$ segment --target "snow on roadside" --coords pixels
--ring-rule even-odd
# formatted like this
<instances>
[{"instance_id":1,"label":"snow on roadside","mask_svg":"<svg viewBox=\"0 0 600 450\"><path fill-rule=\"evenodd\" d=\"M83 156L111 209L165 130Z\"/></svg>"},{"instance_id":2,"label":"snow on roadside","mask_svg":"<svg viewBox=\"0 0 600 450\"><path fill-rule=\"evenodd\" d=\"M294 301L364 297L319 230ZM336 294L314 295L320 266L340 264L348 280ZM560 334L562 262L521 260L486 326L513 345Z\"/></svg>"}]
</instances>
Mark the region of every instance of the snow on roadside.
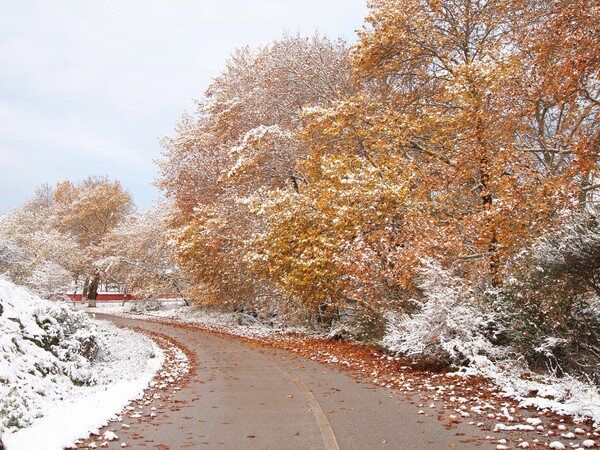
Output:
<instances>
[{"instance_id":1,"label":"snow on roadside","mask_svg":"<svg viewBox=\"0 0 600 450\"><path fill-rule=\"evenodd\" d=\"M96 312L109 314L132 318L139 318L145 314L151 317L169 319L184 324L196 325L208 330L223 332L247 338L262 338L285 334L300 334L309 335L309 330L299 328L272 326L267 325L250 315L241 313L231 313L215 311L208 311L204 309L185 306L177 302L167 301L158 309L150 308L146 309L133 303L127 304L123 306L119 303L112 303L98 305Z\"/></svg>"},{"instance_id":2,"label":"snow on roadside","mask_svg":"<svg viewBox=\"0 0 600 450\"><path fill-rule=\"evenodd\" d=\"M140 396L162 364L162 352L144 336L127 330L119 330L111 326L103 325L106 329L109 345L121 348L98 368L101 381L96 385L78 389L63 401L46 406L44 417L35 420L31 426L5 435L5 442L9 450L28 450L37 448L51 450L73 446L78 439L85 437L104 425L134 399Z\"/></svg>"},{"instance_id":3,"label":"snow on roadside","mask_svg":"<svg viewBox=\"0 0 600 450\"><path fill-rule=\"evenodd\" d=\"M121 440L120 431L128 429L134 424L147 420L156 423L157 412L165 403L176 402L173 398L174 393L180 390L190 373L191 363L186 350L177 343L166 336L152 333L152 337L163 351L165 358L164 363L142 396L133 401L110 421L110 423L91 435L88 439L80 440L77 444L77 448L105 448L109 441L115 441L115 445L122 447L130 447L129 443Z\"/></svg>"},{"instance_id":4,"label":"snow on roadside","mask_svg":"<svg viewBox=\"0 0 600 450\"><path fill-rule=\"evenodd\" d=\"M39 448L50 450L72 446L77 439L85 437L106 423L133 399L139 397L163 363L163 352L146 336L127 330L121 330L109 324L92 321L86 314L72 312L68 306L42 300L25 289L0 278L0 427L5 426L3 440L9 450L29 450Z\"/></svg>"},{"instance_id":5,"label":"snow on roadside","mask_svg":"<svg viewBox=\"0 0 600 450\"><path fill-rule=\"evenodd\" d=\"M571 416L577 419L590 418L596 425L600 425L600 390L591 383L586 383L571 377L560 378L549 376L543 376L533 377L521 368L516 368L500 370L495 366L481 372L486 376L494 381L501 389L504 396L518 400L521 407L532 407L544 411L551 411L561 415Z\"/></svg>"}]
</instances>

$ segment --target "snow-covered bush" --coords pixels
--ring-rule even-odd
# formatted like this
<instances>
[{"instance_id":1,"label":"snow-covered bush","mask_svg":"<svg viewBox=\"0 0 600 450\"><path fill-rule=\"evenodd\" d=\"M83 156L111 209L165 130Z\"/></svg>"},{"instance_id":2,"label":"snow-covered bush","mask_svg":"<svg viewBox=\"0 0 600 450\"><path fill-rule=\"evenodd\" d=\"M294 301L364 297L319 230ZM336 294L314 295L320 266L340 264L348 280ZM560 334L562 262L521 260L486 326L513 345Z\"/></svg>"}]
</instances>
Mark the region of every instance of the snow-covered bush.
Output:
<instances>
[{"instance_id":1,"label":"snow-covered bush","mask_svg":"<svg viewBox=\"0 0 600 450\"><path fill-rule=\"evenodd\" d=\"M143 300L137 301L132 303L130 307L130 312L142 314L148 312L163 310L163 306L159 300L154 299L150 299Z\"/></svg>"},{"instance_id":2,"label":"snow-covered bush","mask_svg":"<svg viewBox=\"0 0 600 450\"><path fill-rule=\"evenodd\" d=\"M30 277L26 280L26 284L37 294L43 298L50 300L61 300L65 298L65 293L71 290L73 279L73 275L68 271L57 263L50 261L44 261L34 267Z\"/></svg>"},{"instance_id":3,"label":"snow-covered bush","mask_svg":"<svg viewBox=\"0 0 600 450\"><path fill-rule=\"evenodd\" d=\"M536 266L543 276L549 279L562 279L571 278L577 280L582 288L590 289L594 291L596 295L600 296L600 222L598 218L600 211L595 209L578 214L566 220L558 231L544 236L537 241L533 248L533 259L537 262Z\"/></svg>"},{"instance_id":4,"label":"snow-covered bush","mask_svg":"<svg viewBox=\"0 0 600 450\"><path fill-rule=\"evenodd\" d=\"M74 313L64 304L45 301L34 295L24 288L16 285L0 277L0 426L13 427L23 427L29 425L33 419L42 413L35 406L37 397L55 398L60 397L65 387L95 383L95 377L92 364L98 359L103 347L102 338L90 318L83 313Z\"/></svg>"},{"instance_id":5,"label":"snow-covered bush","mask_svg":"<svg viewBox=\"0 0 600 450\"><path fill-rule=\"evenodd\" d=\"M546 371L559 376L570 375L600 385L600 374L597 369L600 365L600 299L589 295L575 294L564 280L545 284L531 276L520 289L514 286L503 293L505 306L508 312L507 321L511 331L509 337L511 346L524 356L532 370Z\"/></svg>"},{"instance_id":6,"label":"snow-covered bush","mask_svg":"<svg viewBox=\"0 0 600 450\"><path fill-rule=\"evenodd\" d=\"M95 360L101 352L101 347L95 327L90 320L88 316L82 313L74 313L65 303L60 303L51 307L42 307L37 310L34 315L36 322L45 332L41 339L42 348L51 352L62 361L78 366L80 362Z\"/></svg>"},{"instance_id":7,"label":"snow-covered bush","mask_svg":"<svg viewBox=\"0 0 600 450\"><path fill-rule=\"evenodd\" d=\"M503 288L501 295L506 311L510 313L508 319L511 330L511 344L524 355L532 369L549 371L559 376L571 375L600 385L600 374L597 369L600 365L600 223L596 217L596 211L587 211L565 219L559 229L538 239L531 248L513 261L512 275Z\"/></svg>"},{"instance_id":8,"label":"snow-covered bush","mask_svg":"<svg viewBox=\"0 0 600 450\"><path fill-rule=\"evenodd\" d=\"M4 427L11 428L21 428L26 426L31 422L27 418L29 410L29 405L27 399L20 395L16 388L11 388L3 397L0 403L0 423L2 423Z\"/></svg>"},{"instance_id":9,"label":"snow-covered bush","mask_svg":"<svg viewBox=\"0 0 600 450\"><path fill-rule=\"evenodd\" d=\"M382 341L386 348L404 355L413 357L427 367L440 369L452 365L463 365L476 364L486 358L499 356L502 350L490 342L487 331L494 318L481 311L465 281L452 275L449 270L445 270L435 263L428 261L422 271L422 278L419 286L423 293L423 299L415 302L419 302L419 311L412 315L388 313L387 331Z\"/></svg>"}]
</instances>

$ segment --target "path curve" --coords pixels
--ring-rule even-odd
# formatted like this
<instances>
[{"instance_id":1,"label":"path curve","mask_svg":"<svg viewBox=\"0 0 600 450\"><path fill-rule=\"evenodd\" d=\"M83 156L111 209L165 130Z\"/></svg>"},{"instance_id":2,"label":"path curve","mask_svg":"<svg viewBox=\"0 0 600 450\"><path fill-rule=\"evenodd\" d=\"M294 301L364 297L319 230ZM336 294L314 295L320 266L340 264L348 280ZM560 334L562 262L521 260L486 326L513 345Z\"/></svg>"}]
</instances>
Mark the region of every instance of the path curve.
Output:
<instances>
[{"instance_id":1,"label":"path curve","mask_svg":"<svg viewBox=\"0 0 600 450\"><path fill-rule=\"evenodd\" d=\"M130 448L170 450L175 449L322 449L326 450L347 449L434 449L457 448L461 449L492 448L492 442L485 439L484 432L468 425L417 414L416 399L393 393L368 382L355 380L347 373L297 356L289 352L255 347L231 337L184 326L130 319L98 314L97 318L111 321L116 324L162 334L184 345L190 352L195 365L187 381L152 405L138 405L140 418L111 424L104 429L116 431L120 440L109 443L107 448L120 448L123 442Z\"/></svg>"}]
</instances>

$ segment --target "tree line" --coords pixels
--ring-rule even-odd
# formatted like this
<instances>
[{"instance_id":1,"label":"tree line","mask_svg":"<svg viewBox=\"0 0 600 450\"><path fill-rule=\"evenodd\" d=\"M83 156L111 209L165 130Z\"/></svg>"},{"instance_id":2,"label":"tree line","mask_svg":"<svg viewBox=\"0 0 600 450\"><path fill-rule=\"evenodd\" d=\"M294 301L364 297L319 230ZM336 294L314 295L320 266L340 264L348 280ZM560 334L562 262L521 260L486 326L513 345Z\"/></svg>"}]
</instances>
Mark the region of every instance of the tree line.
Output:
<instances>
[{"instance_id":1,"label":"tree line","mask_svg":"<svg viewBox=\"0 0 600 450\"><path fill-rule=\"evenodd\" d=\"M168 230L177 260L189 277L194 298L202 304L285 317L323 326L344 323L354 336L382 337L391 324L390 314L408 316L421 312L428 297L423 284L433 266L471 294L458 296L484 314L497 314L491 341L518 346L534 364L592 372L580 361L599 361L597 305L597 209L600 90L600 10L596 2L583 0L370 0L367 18L353 46L317 35L310 37L288 35L262 48L237 50L198 102L195 114L183 116L173 136L165 139L159 184L176 206ZM573 333L581 325L587 333Z\"/></svg>"},{"instance_id":2,"label":"tree line","mask_svg":"<svg viewBox=\"0 0 600 450\"><path fill-rule=\"evenodd\" d=\"M170 256L170 251L162 237L165 233L164 225L169 209L165 204L158 205L154 211L136 212L133 200L118 181L111 181L107 177L91 176L78 183L66 180L53 186L46 184L39 187L31 199L2 218L0 222L0 271L19 284L26 285L45 298L64 299L66 294L77 292L87 299L95 300L99 289L106 289L132 293L141 297L156 296L167 293L178 293L185 284Z\"/></svg>"}]
</instances>

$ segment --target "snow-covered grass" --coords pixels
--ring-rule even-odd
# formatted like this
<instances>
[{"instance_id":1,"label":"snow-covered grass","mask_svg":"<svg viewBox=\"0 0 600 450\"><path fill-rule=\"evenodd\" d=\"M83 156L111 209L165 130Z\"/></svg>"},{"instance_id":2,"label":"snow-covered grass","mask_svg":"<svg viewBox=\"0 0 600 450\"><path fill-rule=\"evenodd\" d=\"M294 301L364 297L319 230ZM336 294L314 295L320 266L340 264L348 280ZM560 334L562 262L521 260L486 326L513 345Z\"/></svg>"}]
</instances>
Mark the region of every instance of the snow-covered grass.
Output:
<instances>
[{"instance_id":1,"label":"snow-covered grass","mask_svg":"<svg viewBox=\"0 0 600 450\"><path fill-rule=\"evenodd\" d=\"M0 426L5 429L3 439L10 450L43 448L49 450L67 447L104 424L130 401L140 395L162 364L163 353L149 338L131 331L118 329L108 324L95 322L85 314L72 312L69 305L46 301L0 277Z\"/></svg>"},{"instance_id":2,"label":"snow-covered grass","mask_svg":"<svg viewBox=\"0 0 600 450\"><path fill-rule=\"evenodd\" d=\"M184 306L183 302L179 302L175 300L161 300L149 302L131 301L122 306L120 302L110 303L98 303L97 312L129 317L140 317L144 315L160 318L171 319L180 323L187 323L197 325L205 329L229 333L243 337L254 338L269 337L281 334L309 333L308 329L291 327L283 327L277 324L269 325L263 323L251 315L233 312L223 312L201 308ZM77 307L87 309L87 305L80 305Z\"/></svg>"}]
</instances>

